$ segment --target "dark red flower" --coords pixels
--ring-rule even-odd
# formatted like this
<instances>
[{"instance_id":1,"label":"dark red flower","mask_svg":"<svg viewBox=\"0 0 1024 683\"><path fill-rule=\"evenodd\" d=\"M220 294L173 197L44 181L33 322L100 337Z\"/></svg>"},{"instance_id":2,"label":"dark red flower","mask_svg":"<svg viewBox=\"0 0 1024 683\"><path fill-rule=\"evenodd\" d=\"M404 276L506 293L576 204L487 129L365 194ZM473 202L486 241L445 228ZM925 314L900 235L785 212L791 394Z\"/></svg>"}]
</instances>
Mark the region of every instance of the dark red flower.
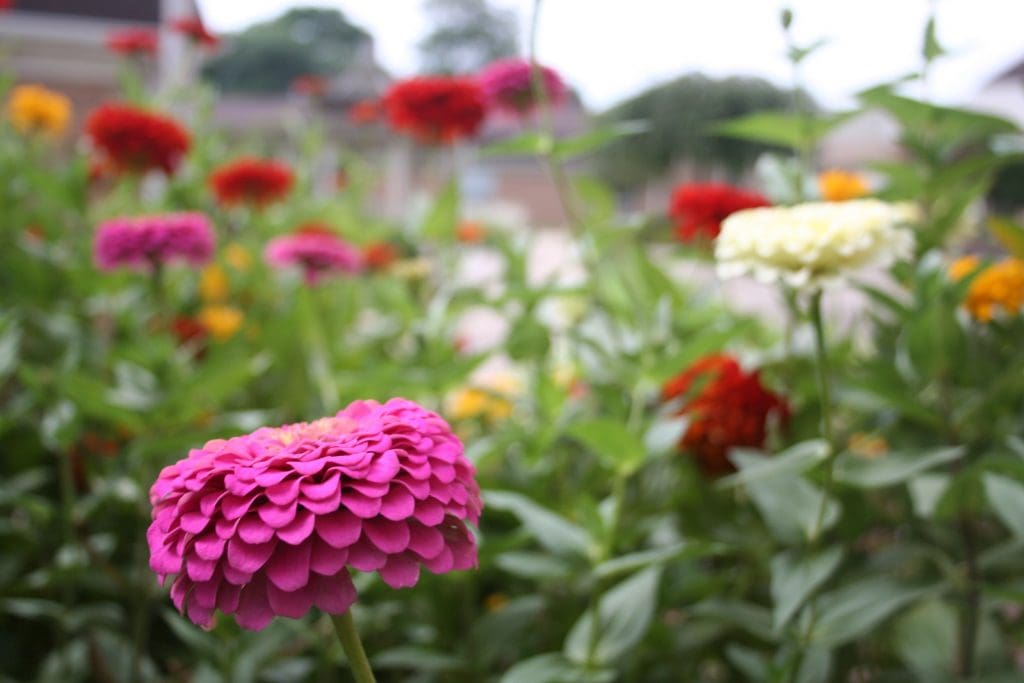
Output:
<instances>
[{"instance_id":1,"label":"dark red flower","mask_svg":"<svg viewBox=\"0 0 1024 683\"><path fill-rule=\"evenodd\" d=\"M111 166L116 170L135 173L158 170L171 175L189 149L190 139L188 132L174 119L127 104L109 103L100 106L91 113L86 123L86 131L95 148L103 153Z\"/></svg>"},{"instance_id":2,"label":"dark red flower","mask_svg":"<svg viewBox=\"0 0 1024 683\"><path fill-rule=\"evenodd\" d=\"M693 183L678 186L673 192L669 213L675 223L676 235L680 241L691 242L699 239L712 240L718 236L722 222L731 214L743 209L769 206L770 202L767 198L756 192L742 190L726 184L716 183Z\"/></svg>"},{"instance_id":3,"label":"dark red flower","mask_svg":"<svg viewBox=\"0 0 1024 683\"><path fill-rule=\"evenodd\" d=\"M398 258L399 254L397 248L391 243L384 241L369 243L363 249L363 263L371 270L385 270Z\"/></svg>"},{"instance_id":4,"label":"dark red flower","mask_svg":"<svg viewBox=\"0 0 1024 683\"><path fill-rule=\"evenodd\" d=\"M680 449L693 454L701 470L712 477L735 471L727 456L729 449L735 447L763 448L767 437L769 423L774 420L782 423L788 422L790 411L785 399L764 387L757 371L745 372L734 357L722 354L714 354L702 358L663 385L661 398L665 402L680 400L684 401L678 414L688 416L691 420L679 444Z\"/></svg>"},{"instance_id":5,"label":"dark red flower","mask_svg":"<svg viewBox=\"0 0 1024 683\"><path fill-rule=\"evenodd\" d=\"M294 181L294 175L290 167L281 162L250 157L243 157L215 169L210 178L210 184L219 202L225 205L231 205L243 203L262 206L281 200L289 194Z\"/></svg>"},{"instance_id":6,"label":"dark red flower","mask_svg":"<svg viewBox=\"0 0 1024 683\"><path fill-rule=\"evenodd\" d=\"M358 102L350 107L347 112L347 117L350 122L357 125L366 125L378 121L383 114L381 101L372 99L366 99Z\"/></svg>"},{"instance_id":7,"label":"dark red flower","mask_svg":"<svg viewBox=\"0 0 1024 683\"><path fill-rule=\"evenodd\" d=\"M158 44L158 36L155 31L145 28L130 28L108 32L106 45L109 51L120 55L132 57L141 56L151 56L156 53Z\"/></svg>"},{"instance_id":8,"label":"dark red flower","mask_svg":"<svg viewBox=\"0 0 1024 683\"><path fill-rule=\"evenodd\" d=\"M467 78L438 76L413 78L395 83L384 96L383 102L390 124L394 129L411 135L421 142L432 143L450 143L473 135L478 131L485 116L486 108L483 92L475 80Z\"/></svg>"},{"instance_id":9,"label":"dark red flower","mask_svg":"<svg viewBox=\"0 0 1024 683\"><path fill-rule=\"evenodd\" d=\"M212 49L216 48L220 42L219 38L208 31L202 21L199 17L194 16L179 19L172 22L171 29L186 36L194 43Z\"/></svg>"},{"instance_id":10,"label":"dark red flower","mask_svg":"<svg viewBox=\"0 0 1024 683\"><path fill-rule=\"evenodd\" d=\"M326 94L329 86L329 81L326 77L315 74L301 75L293 79L290 85L290 89L297 94L315 98L322 97Z\"/></svg>"}]
</instances>

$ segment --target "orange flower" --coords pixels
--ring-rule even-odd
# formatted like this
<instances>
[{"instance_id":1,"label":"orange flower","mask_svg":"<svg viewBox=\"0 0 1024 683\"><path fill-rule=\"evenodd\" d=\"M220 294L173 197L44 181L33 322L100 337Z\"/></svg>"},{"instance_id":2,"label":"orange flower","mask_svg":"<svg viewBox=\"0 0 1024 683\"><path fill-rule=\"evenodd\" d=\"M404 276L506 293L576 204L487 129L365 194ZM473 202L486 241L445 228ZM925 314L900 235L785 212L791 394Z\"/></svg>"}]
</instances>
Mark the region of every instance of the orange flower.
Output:
<instances>
[{"instance_id":1,"label":"orange flower","mask_svg":"<svg viewBox=\"0 0 1024 683\"><path fill-rule=\"evenodd\" d=\"M990 322L1000 310L1007 315L1018 315L1024 304L1024 259L1009 258L986 268L974 278L970 285L965 302L965 306L971 315L980 322Z\"/></svg>"},{"instance_id":2,"label":"orange flower","mask_svg":"<svg viewBox=\"0 0 1024 683\"><path fill-rule=\"evenodd\" d=\"M66 129L70 121L72 110L70 100L61 94L37 85L24 85L13 88L8 105L8 114L11 124L20 134L42 134L54 137L61 135Z\"/></svg>"},{"instance_id":3,"label":"orange flower","mask_svg":"<svg viewBox=\"0 0 1024 683\"><path fill-rule=\"evenodd\" d=\"M966 255L955 260L949 267L947 272L949 277L953 282L957 282L974 273L981 265L981 261L979 257L975 255Z\"/></svg>"},{"instance_id":4,"label":"orange flower","mask_svg":"<svg viewBox=\"0 0 1024 683\"><path fill-rule=\"evenodd\" d=\"M819 174L818 179L819 190L824 201L837 202L860 198L870 194L870 189L867 181L864 176L858 173L837 169L823 171Z\"/></svg>"},{"instance_id":5,"label":"orange flower","mask_svg":"<svg viewBox=\"0 0 1024 683\"><path fill-rule=\"evenodd\" d=\"M472 221L462 221L456 228L456 237L458 241L465 243L479 243L485 238L486 232L484 228L480 223Z\"/></svg>"},{"instance_id":6,"label":"orange flower","mask_svg":"<svg viewBox=\"0 0 1024 683\"><path fill-rule=\"evenodd\" d=\"M398 257L398 252L394 245L388 242L380 241L366 245L363 249L363 258L364 262L369 269L377 271L382 270L386 270Z\"/></svg>"}]
</instances>

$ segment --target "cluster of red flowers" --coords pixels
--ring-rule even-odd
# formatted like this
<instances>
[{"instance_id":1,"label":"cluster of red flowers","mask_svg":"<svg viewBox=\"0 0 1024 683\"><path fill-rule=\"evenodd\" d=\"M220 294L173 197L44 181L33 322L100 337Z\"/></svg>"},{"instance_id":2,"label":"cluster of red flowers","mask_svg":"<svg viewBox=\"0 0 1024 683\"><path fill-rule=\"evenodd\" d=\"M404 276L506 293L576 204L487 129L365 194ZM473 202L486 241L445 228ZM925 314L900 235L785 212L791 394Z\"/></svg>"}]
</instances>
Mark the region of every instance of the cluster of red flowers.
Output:
<instances>
[{"instance_id":1,"label":"cluster of red flowers","mask_svg":"<svg viewBox=\"0 0 1024 683\"><path fill-rule=\"evenodd\" d=\"M329 81L326 77L316 74L306 74L295 77L290 85L290 90L295 93L304 96L316 98L323 97L327 92L329 85Z\"/></svg>"},{"instance_id":2,"label":"cluster of red flowers","mask_svg":"<svg viewBox=\"0 0 1024 683\"><path fill-rule=\"evenodd\" d=\"M789 419L790 409L784 398L764 387L757 371L745 372L735 358L721 353L702 358L662 386L662 400L666 402L680 400L684 402L678 414L688 416L691 421L679 444L680 449L694 455L702 471L713 476L729 473L735 469L727 456L729 449L735 447L763 448L767 435L769 423L773 420L784 423Z\"/></svg>"},{"instance_id":3,"label":"cluster of red flowers","mask_svg":"<svg viewBox=\"0 0 1024 683\"><path fill-rule=\"evenodd\" d=\"M109 103L100 106L92 112L86 123L86 131L95 148L104 154L110 166L119 171L138 173L156 170L169 174L173 172L189 149L190 139L187 131L174 119L127 104Z\"/></svg>"},{"instance_id":4,"label":"cluster of red flowers","mask_svg":"<svg viewBox=\"0 0 1024 683\"><path fill-rule=\"evenodd\" d=\"M486 112L485 96L474 79L455 77L418 77L395 83L384 96L383 102L390 124L397 130L411 135L419 141L429 143L449 143L475 135L483 122Z\"/></svg>"},{"instance_id":5,"label":"cluster of red flowers","mask_svg":"<svg viewBox=\"0 0 1024 683\"><path fill-rule=\"evenodd\" d=\"M158 36L155 31L145 28L129 28L109 33L107 37L107 49L114 53L129 57L144 56L151 56L156 53L158 44Z\"/></svg>"},{"instance_id":6,"label":"cluster of red flowers","mask_svg":"<svg viewBox=\"0 0 1024 683\"><path fill-rule=\"evenodd\" d=\"M215 48L219 45L220 41L218 37L207 30L200 18L194 16L179 19L171 23L171 29L187 37L195 43L211 49Z\"/></svg>"},{"instance_id":7,"label":"cluster of red flowers","mask_svg":"<svg viewBox=\"0 0 1024 683\"><path fill-rule=\"evenodd\" d=\"M742 190L726 184L714 183L701 184L695 183L681 185L674 190L671 200L669 215L674 220L677 238L685 243L701 239L710 241L717 237L720 231L722 222L730 215L740 210L771 205L767 198L756 192Z\"/></svg>"},{"instance_id":8,"label":"cluster of red flowers","mask_svg":"<svg viewBox=\"0 0 1024 683\"><path fill-rule=\"evenodd\" d=\"M210 184L218 200L224 205L249 204L261 207L282 199L288 195L294 182L293 172L288 166L280 162L249 157L243 157L215 169L210 178Z\"/></svg>"}]
</instances>

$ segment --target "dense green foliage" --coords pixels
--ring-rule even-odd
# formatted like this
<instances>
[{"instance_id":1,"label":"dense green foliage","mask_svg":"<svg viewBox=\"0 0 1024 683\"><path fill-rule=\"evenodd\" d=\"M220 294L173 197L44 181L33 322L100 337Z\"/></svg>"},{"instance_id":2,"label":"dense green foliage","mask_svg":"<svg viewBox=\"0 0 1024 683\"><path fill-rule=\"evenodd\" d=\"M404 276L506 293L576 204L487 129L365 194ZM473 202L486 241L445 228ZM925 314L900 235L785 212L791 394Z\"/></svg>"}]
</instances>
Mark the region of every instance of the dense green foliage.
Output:
<instances>
[{"instance_id":1,"label":"dense green foliage","mask_svg":"<svg viewBox=\"0 0 1024 683\"><path fill-rule=\"evenodd\" d=\"M371 38L364 30L350 23L339 10L301 8L291 10L276 19L251 26L236 35L228 37L223 51L210 59L204 66L204 77L224 92L285 93L296 77L312 74L330 76L342 71L362 44Z\"/></svg>"},{"instance_id":2,"label":"dense green foliage","mask_svg":"<svg viewBox=\"0 0 1024 683\"><path fill-rule=\"evenodd\" d=\"M515 56L518 51L518 30L515 12L492 7L486 0L425 0L425 8L431 29L418 45L423 73L450 74L472 73L498 58Z\"/></svg>"}]
</instances>

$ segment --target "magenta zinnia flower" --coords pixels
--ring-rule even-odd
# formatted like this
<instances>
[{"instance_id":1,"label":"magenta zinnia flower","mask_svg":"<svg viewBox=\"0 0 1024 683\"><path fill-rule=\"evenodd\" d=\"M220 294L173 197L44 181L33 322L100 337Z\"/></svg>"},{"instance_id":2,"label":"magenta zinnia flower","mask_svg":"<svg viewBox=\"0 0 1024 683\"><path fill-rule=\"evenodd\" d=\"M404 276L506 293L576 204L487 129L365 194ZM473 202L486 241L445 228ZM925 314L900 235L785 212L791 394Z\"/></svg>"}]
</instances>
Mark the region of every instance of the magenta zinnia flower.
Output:
<instances>
[{"instance_id":1,"label":"magenta zinnia flower","mask_svg":"<svg viewBox=\"0 0 1024 683\"><path fill-rule=\"evenodd\" d=\"M477 79L491 108L521 116L529 112L537 105L533 86L533 70L529 62L521 59L503 59L491 63L478 74ZM558 73L549 67L539 66L548 101L552 104L559 104L564 100L567 92L565 85Z\"/></svg>"},{"instance_id":2,"label":"magenta zinnia flower","mask_svg":"<svg viewBox=\"0 0 1024 683\"><path fill-rule=\"evenodd\" d=\"M276 615L299 618L315 606L331 615L345 612L357 598L347 567L377 572L391 588L415 586L422 565L435 574L476 567L478 549L465 521L477 524L482 505L473 465L464 457L462 444L441 417L408 400L395 398L382 405L373 401L356 401L333 417L275 428L262 428L248 435L210 442L162 471L150 492L154 519L147 533L151 554L150 565L163 582L168 575L177 574L170 591L175 605L195 623L209 628L214 610L233 615L241 626L258 631Z\"/></svg>"},{"instance_id":3,"label":"magenta zinnia flower","mask_svg":"<svg viewBox=\"0 0 1024 683\"><path fill-rule=\"evenodd\" d=\"M196 212L159 215L115 218L104 222L98 227L94 242L94 256L97 266L103 270L111 270L121 267L148 269L176 260L182 260L194 266L199 266L210 260L214 252L215 237L210 221L204 214Z\"/></svg>"},{"instance_id":4,"label":"magenta zinnia flower","mask_svg":"<svg viewBox=\"0 0 1024 683\"><path fill-rule=\"evenodd\" d=\"M282 268L297 265L302 267L307 284L314 285L325 275L332 272L339 273L356 273L363 267L361 251L343 240L327 226L317 223L311 223L301 227L291 234L273 239L267 245L264 256L269 265Z\"/></svg>"}]
</instances>

